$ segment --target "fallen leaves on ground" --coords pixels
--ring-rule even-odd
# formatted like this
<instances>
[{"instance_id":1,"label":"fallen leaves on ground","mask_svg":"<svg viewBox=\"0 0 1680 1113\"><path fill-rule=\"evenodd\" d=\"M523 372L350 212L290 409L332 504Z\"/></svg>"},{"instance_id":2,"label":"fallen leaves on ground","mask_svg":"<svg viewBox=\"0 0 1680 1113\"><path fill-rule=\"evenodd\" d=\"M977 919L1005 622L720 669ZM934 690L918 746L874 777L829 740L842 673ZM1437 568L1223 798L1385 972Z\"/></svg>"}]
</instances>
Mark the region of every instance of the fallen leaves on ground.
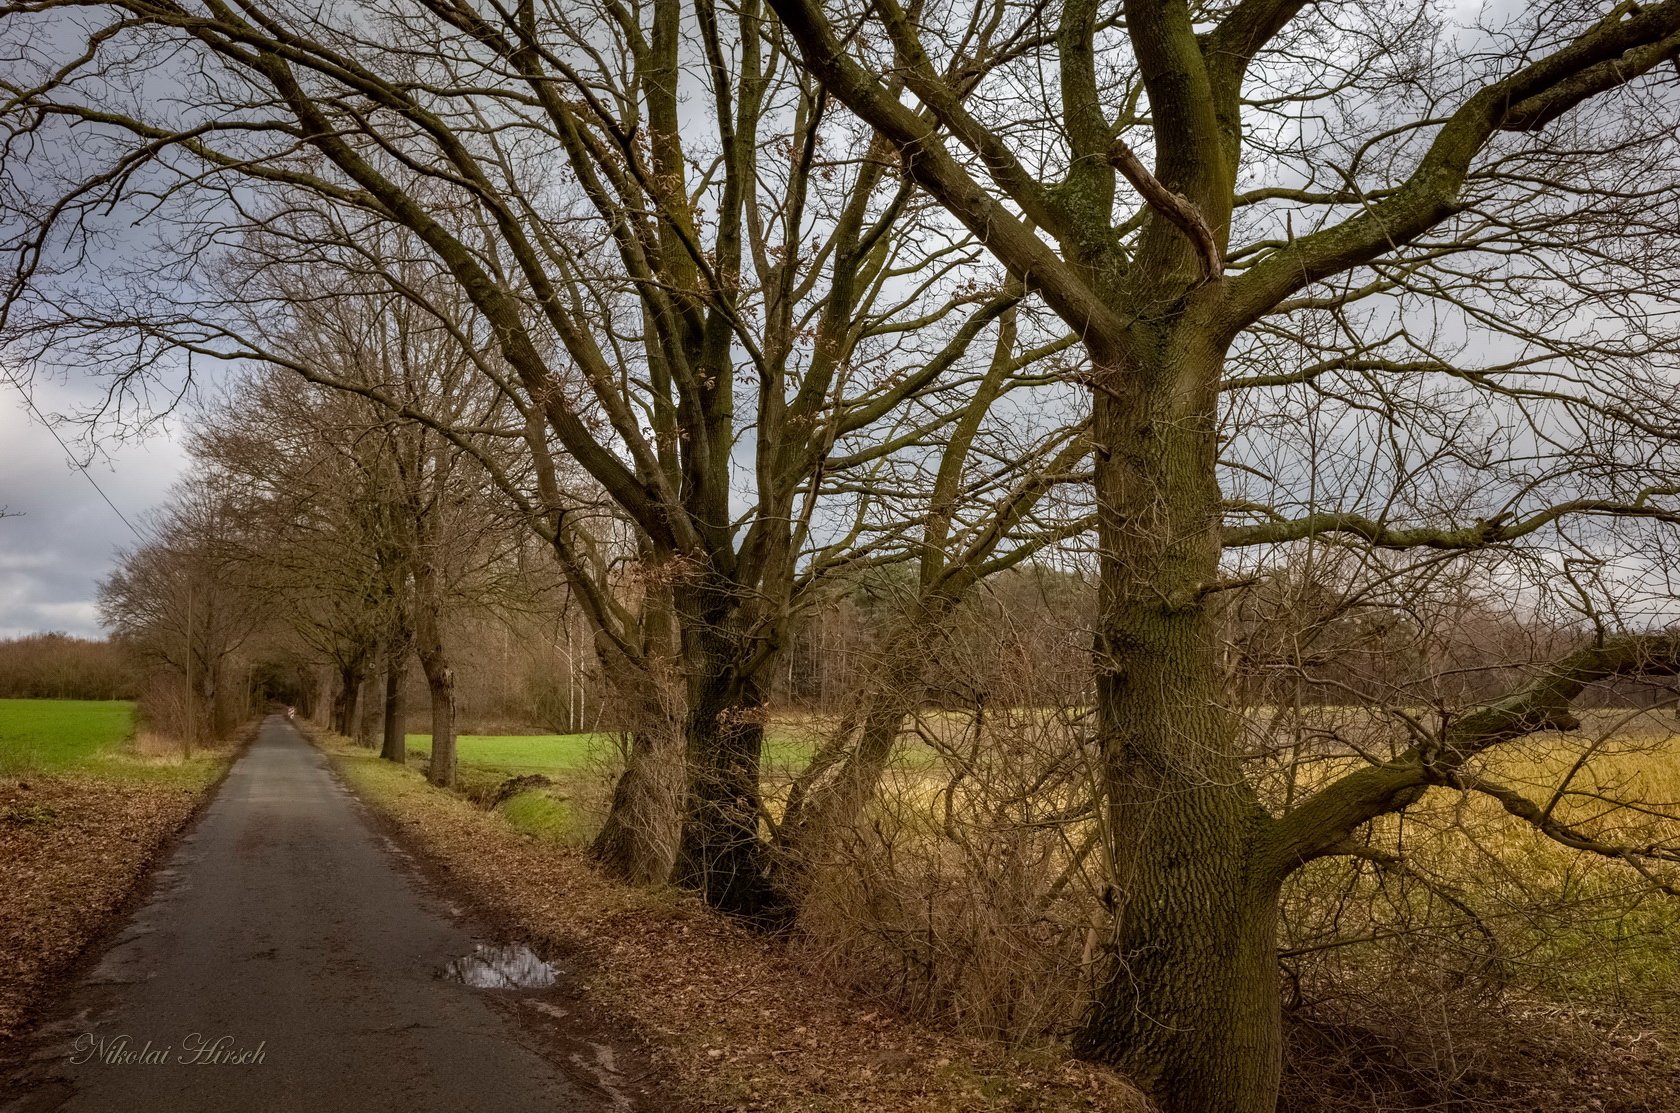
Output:
<instances>
[{"instance_id":1,"label":"fallen leaves on ground","mask_svg":"<svg viewBox=\"0 0 1680 1113\"><path fill-rule=\"evenodd\" d=\"M0 955L0 1041L17 1035L51 982L107 924L133 888L160 847L192 813L201 793L179 785L116 783L78 775L33 775L21 778L0 778Z\"/></svg>"},{"instance_id":2,"label":"fallen leaves on ground","mask_svg":"<svg viewBox=\"0 0 1680 1113\"><path fill-rule=\"evenodd\" d=\"M578 850L520 835L499 818L404 771L339 751L337 763L362 796L408 832L453 883L537 947L587 958L589 994L645 1033L674 1084L705 1108L760 1113L1039 1113L1096 1109L1127 1113L1145 1108L1135 1091L1111 1072L1070 1059L1058 1049L1011 1050L983 1041L958 1038L891 1015L800 966L778 944L710 911L694 898L618 885L597 873Z\"/></svg>"}]
</instances>

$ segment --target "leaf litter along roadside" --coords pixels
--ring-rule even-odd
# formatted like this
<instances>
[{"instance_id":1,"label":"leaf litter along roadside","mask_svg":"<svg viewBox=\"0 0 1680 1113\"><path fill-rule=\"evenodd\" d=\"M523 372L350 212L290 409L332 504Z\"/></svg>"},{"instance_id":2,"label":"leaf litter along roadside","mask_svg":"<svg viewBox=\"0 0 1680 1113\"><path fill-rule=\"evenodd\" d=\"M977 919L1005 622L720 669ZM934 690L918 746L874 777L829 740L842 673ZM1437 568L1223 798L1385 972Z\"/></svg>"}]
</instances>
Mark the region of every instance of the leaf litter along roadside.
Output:
<instances>
[{"instance_id":1,"label":"leaf litter along roadside","mask_svg":"<svg viewBox=\"0 0 1680 1113\"><path fill-rule=\"evenodd\" d=\"M22 1034L64 973L113 922L168 842L192 817L231 761L231 748L205 752L188 762L123 755L89 766L96 771L44 772L20 771L0 777L0 965L0 1049Z\"/></svg>"},{"instance_id":2,"label":"leaf litter along roadside","mask_svg":"<svg viewBox=\"0 0 1680 1113\"><path fill-rule=\"evenodd\" d=\"M519 833L500 817L362 749L318 738L349 785L472 900L541 950L583 956L588 967L584 989L594 1004L632 1024L653 1046L653 1054L674 1085L702 1109L765 1113L1066 1113L1078 1110L1142 1113L1146 1104L1120 1077L1050 1049L1017 1050L953 1036L898 1018L800 967L778 945L671 891L639 890L607 880L573 847Z\"/></svg>"}]
</instances>

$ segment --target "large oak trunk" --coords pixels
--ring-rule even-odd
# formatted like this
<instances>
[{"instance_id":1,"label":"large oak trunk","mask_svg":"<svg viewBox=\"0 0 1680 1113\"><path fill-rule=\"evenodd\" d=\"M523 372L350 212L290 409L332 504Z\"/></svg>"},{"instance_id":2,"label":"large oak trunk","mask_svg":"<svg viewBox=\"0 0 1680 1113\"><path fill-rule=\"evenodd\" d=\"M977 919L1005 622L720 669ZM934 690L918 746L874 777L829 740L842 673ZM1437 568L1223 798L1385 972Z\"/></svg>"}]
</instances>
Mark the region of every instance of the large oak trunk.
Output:
<instances>
[{"instance_id":1,"label":"large oak trunk","mask_svg":"<svg viewBox=\"0 0 1680 1113\"><path fill-rule=\"evenodd\" d=\"M1099 686L1115 922L1094 1001L1075 1045L1080 1055L1115 1064L1156 1099L1165 1113L1272 1113L1278 1084L1281 1039L1275 950L1276 886L1254 868L1264 821L1242 783L1229 772L1230 732L1212 703L1217 693L1196 691L1211 670L1201 664L1199 620L1160 616L1131 646L1108 645L1112 667Z\"/></svg>"},{"instance_id":2,"label":"large oak trunk","mask_svg":"<svg viewBox=\"0 0 1680 1113\"><path fill-rule=\"evenodd\" d=\"M1205 842L1225 822L1224 807L1191 795L1151 810L1156 837L1139 849L1140 869L1134 874L1096 999L1074 1044L1080 1055L1113 1064L1154 1097L1164 1113L1274 1113L1282 1057L1275 943L1276 890L1247 884L1240 855L1201 857Z\"/></svg>"},{"instance_id":3,"label":"large oak trunk","mask_svg":"<svg viewBox=\"0 0 1680 1113\"><path fill-rule=\"evenodd\" d=\"M677 666L678 641L673 604L668 586L651 584L640 617L640 658L632 659L610 640L597 634L594 646L601 673L626 736L625 768L615 783L608 813L589 850L606 874L631 884L662 884L671 881L682 828L685 785L684 694Z\"/></svg>"},{"instance_id":4,"label":"large oak trunk","mask_svg":"<svg viewBox=\"0 0 1680 1113\"><path fill-rule=\"evenodd\" d=\"M670 881L681 834L684 756L678 731L652 723L630 730L626 766L615 783L607 819L591 844L590 853L607 875L635 885L658 884Z\"/></svg>"},{"instance_id":5,"label":"large oak trunk","mask_svg":"<svg viewBox=\"0 0 1680 1113\"><path fill-rule=\"evenodd\" d=\"M338 709L335 688L334 675L337 670L329 667L320 667L314 670L314 690L307 713L308 718L317 725L336 731Z\"/></svg>"},{"instance_id":6,"label":"large oak trunk","mask_svg":"<svg viewBox=\"0 0 1680 1113\"><path fill-rule=\"evenodd\" d=\"M1235 720L1223 706L1217 620L1210 603L1219 577L1220 494L1216 483L1213 384L1217 382L1218 356L1141 336L1119 370L1106 378L1096 404L1098 523L1102 554L1096 658L1098 739L1104 766L1106 841L1114 907L1113 931L1091 1008L1075 1044L1081 1055L1115 1064L1152 1094L1166 1113L1272 1113L1280 1068L1280 1023L1275 961L1276 885L1255 866L1267 819L1240 773Z\"/></svg>"},{"instance_id":7,"label":"large oak trunk","mask_svg":"<svg viewBox=\"0 0 1680 1113\"><path fill-rule=\"evenodd\" d=\"M355 740L359 745L371 749L376 747L381 731L384 701L380 696L377 670L369 669L372 675L365 677L359 687L359 697L357 702ZM370 660L376 662L379 658L377 650L370 655Z\"/></svg>"},{"instance_id":8,"label":"large oak trunk","mask_svg":"<svg viewBox=\"0 0 1680 1113\"><path fill-rule=\"evenodd\" d=\"M607 874L631 884L660 884L671 880L681 835L685 786L682 703L677 684L657 657L651 656L645 664L635 666L603 651L601 661L629 729L625 768L615 783L608 815L591 846L591 854Z\"/></svg>"},{"instance_id":9,"label":"large oak trunk","mask_svg":"<svg viewBox=\"0 0 1680 1113\"><path fill-rule=\"evenodd\" d=\"M739 606L728 590L687 587L679 593L684 665L689 688L684 732L687 776L683 824L674 873L676 883L699 892L713 908L759 920L781 920L786 910L770 881L767 848L759 835L762 810L759 781L765 707L759 669L747 672L746 661L755 659L767 665L771 654L753 654Z\"/></svg>"}]
</instances>

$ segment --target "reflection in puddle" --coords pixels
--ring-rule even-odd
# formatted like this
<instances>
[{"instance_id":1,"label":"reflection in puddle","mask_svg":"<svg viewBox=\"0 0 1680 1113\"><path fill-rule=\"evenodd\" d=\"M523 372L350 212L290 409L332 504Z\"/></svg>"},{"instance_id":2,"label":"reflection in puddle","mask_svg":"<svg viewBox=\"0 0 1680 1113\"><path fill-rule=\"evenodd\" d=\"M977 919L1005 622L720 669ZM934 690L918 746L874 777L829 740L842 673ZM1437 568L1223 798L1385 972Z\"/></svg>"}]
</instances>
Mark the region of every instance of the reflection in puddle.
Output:
<instances>
[{"instance_id":1,"label":"reflection in puddle","mask_svg":"<svg viewBox=\"0 0 1680 1113\"><path fill-rule=\"evenodd\" d=\"M471 955L453 960L444 967L443 976L475 988L500 989L546 988L555 985L558 974L554 967L540 959L526 945L479 945Z\"/></svg>"}]
</instances>

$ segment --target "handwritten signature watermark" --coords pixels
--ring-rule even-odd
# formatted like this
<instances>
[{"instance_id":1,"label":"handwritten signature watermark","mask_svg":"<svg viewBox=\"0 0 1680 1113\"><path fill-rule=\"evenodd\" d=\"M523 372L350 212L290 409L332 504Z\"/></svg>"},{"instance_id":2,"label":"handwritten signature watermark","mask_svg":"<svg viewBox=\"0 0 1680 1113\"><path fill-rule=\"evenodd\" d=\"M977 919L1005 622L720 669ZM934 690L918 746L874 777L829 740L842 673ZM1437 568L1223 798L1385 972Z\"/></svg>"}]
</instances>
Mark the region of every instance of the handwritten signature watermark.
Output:
<instances>
[{"instance_id":1,"label":"handwritten signature watermark","mask_svg":"<svg viewBox=\"0 0 1680 1113\"><path fill-rule=\"evenodd\" d=\"M239 1066L260 1065L265 1061L266 1041L259 1042L254 1048L236 1042L232 1036L212 1037L193 1031L176 1043L159 1045L150 1040L139 1043L126 1034L105 1037L83 1032L74 1039L69 1060L72 1064L96 1063L111 1066L226 1065Z\"/></svg>"}]
</instances>

